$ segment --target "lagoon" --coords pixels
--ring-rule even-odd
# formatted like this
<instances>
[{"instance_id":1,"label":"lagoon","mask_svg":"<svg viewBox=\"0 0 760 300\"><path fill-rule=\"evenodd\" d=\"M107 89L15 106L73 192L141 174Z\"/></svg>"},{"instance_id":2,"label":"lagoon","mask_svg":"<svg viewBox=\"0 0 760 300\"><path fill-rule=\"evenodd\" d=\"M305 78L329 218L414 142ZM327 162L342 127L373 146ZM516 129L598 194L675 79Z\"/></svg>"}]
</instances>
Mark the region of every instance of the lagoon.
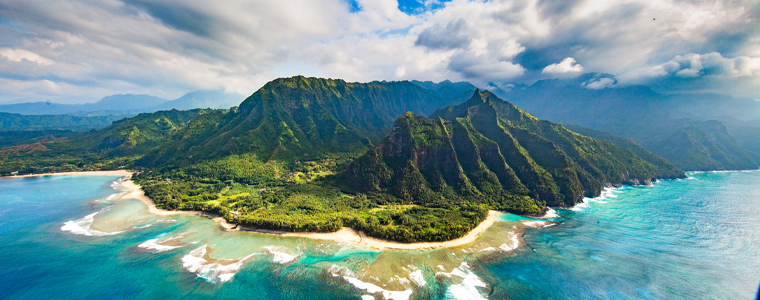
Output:
<instances>
[{"instance_id":1,"label":"lagoon","mask_svg":"<svg viewBox=\"0 0 760 300\"><path fill-rule=\"evenodd\" d=\"M760 172L689 173L689 179L662 181L648 187L625 187L607 191L602 198L591 199L571 210L558 209L548 222L505 214L471 245L427 250L379 250L338 242L224 230L209 218L187 215L160 216L149 213L142 201L112 196L118 192L117 176L52 176L0 179L0 273L0 299L131 299L142 298L237 299L246 298L269 299L496 299L570 298L663 299L750 299L755 297L760 275L760 185Z\"/></svg>"}]
</instances>

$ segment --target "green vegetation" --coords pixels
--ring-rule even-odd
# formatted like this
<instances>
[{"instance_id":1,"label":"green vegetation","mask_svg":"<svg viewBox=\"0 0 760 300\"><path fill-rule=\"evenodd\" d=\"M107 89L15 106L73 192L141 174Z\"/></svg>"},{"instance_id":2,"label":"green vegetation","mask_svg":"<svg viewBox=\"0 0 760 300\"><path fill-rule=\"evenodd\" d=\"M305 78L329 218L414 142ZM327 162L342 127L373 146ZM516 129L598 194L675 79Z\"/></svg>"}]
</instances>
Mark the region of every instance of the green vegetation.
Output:
<instances>
[{"instance_id":1,"label":"green vegetation","mask_svg":"<svg viewBox=\"0 0 760 300\"><path fill-rule=\"evenodd\" d=\"M475 129L491 140L498 144L508 165L512 166L517 176L531 192L532 196L554 206L570 206L581 201L583 196L597 196L605 185L636 184L645 184L660 178L676 178L685 176L683 172L671 166L657 166L643 159L631 151L609 143L575 133L558 124L541 120L486 91L478 92L466 103L437 110L431 117L438 117L451 121L461 118L468 118Z\"/></svg>"},{"instance_id":2,"label":"green vegetation","mask_svg":"<svg viewBox=\"0 0 760 300\"><path fill-rule=\"evenodd\" d=\"M462 97L444 95L469 88L463 84L392 82L355 83L299 76L272 81L245 100L239 107L226 110L163 111L119 121L107 128L56 140L47 140L1 149L0 174L126 168L140 171L133 177L160 209L205 211L225 217L229 222L265 229L330 232L348 226L374 237L404 242L443 241L461 237L482 222L491 208L525 214L539 214L549 206L569 206L579 202L584 195L597 195L604 185L645 183L653 179L683 176L683 172L669 166L653 164L620 147L569 131L560 125L538 119L487 92L476 92L466 103L437 110L430 119L421 117ZM420 87L430 84L435 90Z\"/></svg>"},{"instance_id":3,"label":"green vegetation","mask_svg":"<svg viewBox=\"0 0 760 300\"><path fill-rule=\"evenodd\" d=\"M0 112L0 131L21 130L62 130L85 131L95 129L105 128L114 122L135 115L121 115L93 116L89 117L66 115L24 115L12 113L8 113Z\"/></svg>"},{"instance_id":4,"label":"green vegetation","mask_svg":"<svg viewBox=\"0 0 760 300\"><path fill-rule=\"evenodd\" d=\"M43 141L0 149L0 174L6 175L12 172L28 173L56 172L126 168L134 168L133 162L147 153L155 149L180 128L198 115L209 111L205 110L179 111L173 110L147 114L141 114L135 117L114 122L111 126L103 129L75 135L68 138Z\"/></svg>"}]
</instances>

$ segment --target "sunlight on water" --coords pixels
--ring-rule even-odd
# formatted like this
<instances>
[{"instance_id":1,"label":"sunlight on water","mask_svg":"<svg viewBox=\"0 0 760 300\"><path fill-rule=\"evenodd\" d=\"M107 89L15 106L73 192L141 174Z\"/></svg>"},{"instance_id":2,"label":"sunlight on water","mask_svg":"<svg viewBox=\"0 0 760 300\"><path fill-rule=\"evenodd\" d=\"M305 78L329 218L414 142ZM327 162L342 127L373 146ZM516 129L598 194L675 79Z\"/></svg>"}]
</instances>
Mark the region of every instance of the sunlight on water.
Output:
<instances>
[{"instance_id":1,"label":"sunlight on water","mask_svg":"<svg viewBox=\"0 0 760 300\"><path fill-rule=\"evenodd\" d=\"M693 173L689 180L663 181L649 187L627 187L605 191L602 198L590 199L571 210L555 209L540 219L505 214L474 243L458 247L416 251L378 250L343 243L224 230L213 220L191 215L158 216L148 213L143 202L110 196L117 192L110 185L115 178L71 176L0 180L0 191L5 197L0 206L4 218L1 224L0 271L13 275L0 279L0 297L5 298L55 297L64 298L127 298L146 297L237 298L254 294L256 298L294 299L303 298L403 299L602 298L681 298L694 294L706 299L752 298L760 278L756 271L760 268L760 231L756 226L760 219L760 177L759 173ZM25 274L11 271L21 269L29 270Z\"/></svg>"}]
</instances>

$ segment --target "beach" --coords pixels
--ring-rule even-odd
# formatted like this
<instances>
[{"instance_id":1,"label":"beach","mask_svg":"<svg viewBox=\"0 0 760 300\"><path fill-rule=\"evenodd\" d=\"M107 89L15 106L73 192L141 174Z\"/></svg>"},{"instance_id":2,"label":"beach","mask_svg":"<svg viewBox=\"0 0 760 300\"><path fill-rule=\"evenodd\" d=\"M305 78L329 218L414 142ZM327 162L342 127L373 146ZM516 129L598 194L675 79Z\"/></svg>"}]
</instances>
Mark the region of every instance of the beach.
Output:
<instances>
[{"instance_id":1,"label":"beach","mask_svg":"<svg viewBox=\"0 0 760 300\"><path fill-rule=\"evenodd\" d=\"M31 174L19 175L15 175L4 177L0 177L1 178L24 178L46 176L53 176L76 175L89 175L112 176L131 176L132 172L125 170L113 170L111 171L92 171L70 172L47 173Z\"/></svg>"},{"instance_id":2,"label":"beach","mask_svg":"<svg viewBox=\"0 0 760 300\"><path fill-rule=\"evenodd\" d=\"M181 214L187 214L203 216L217 221L223 229L229 231L236 230L249 232L253 234L269 234L287 237L306 238L355 244L379 250L385 249L408 250L434 249L444 247L456 247L472 243L496 221L498 216L498 211L489 211L487 218L465 236L453 240L440 242L402 243L369 237L362 232L346 227L336 232L328 233L292 232L258 229L232 224L222 217L217 215L196 211L170 211L157 208L152 200L146 196L140 186L131 181L132 172L125 170L118 170L114 171L98 171L70 172L35 174L11 176L6 178L16 178L46 176L79 175L123 176L118 180L120 193L112 200L135 199L142 201L147 207L148 212L163 216Z\"/></svg>"},{"instance_id":3,"label":"beach","mask_svg":"<svg viewBox=\"0 0 760 300\"><path fill-rule=\"evenodd\" d=\"M131 173L120 180L120 184L124 190L124 194L118 197L125 199L137 199L143 201L146 205L150 213L161 215L172 215L182 213L205 216L218 222L223 229L228 230L234 230L247 231L256 234L272 234L287 237L294 237L336 241L337 242L357 244L375 249L386 249L409 250L431 249L443 247L453 247L465 245L473 242L489 227L497 220L498 211L490 211L486 219L466 235L460 238L448 241L440 242L402 243L378 239L366 236L363 232L346 227L336 232L328 233L301 233L272 230L265 230L246 227L228 223L223 217L202 212L192 211L168 211L157 208L154 203L149 197L145 196L140 186L131 181Z\"/></svg>"}]
</instances>

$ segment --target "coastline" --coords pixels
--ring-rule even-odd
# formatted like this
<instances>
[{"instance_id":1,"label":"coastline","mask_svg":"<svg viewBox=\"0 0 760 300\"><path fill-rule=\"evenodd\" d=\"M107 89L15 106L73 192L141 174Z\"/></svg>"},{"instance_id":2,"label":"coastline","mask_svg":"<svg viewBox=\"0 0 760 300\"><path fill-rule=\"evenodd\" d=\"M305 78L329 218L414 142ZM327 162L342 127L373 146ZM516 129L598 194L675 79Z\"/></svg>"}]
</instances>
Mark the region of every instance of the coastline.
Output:
<instances>
[{"instance_id":1,"label":"coastline","mask_svg":"<svg viewBox=\"0 0 760 300\"><path fill-rule=\"evenodd\" d=\"M443 247L454 247L469 244L475 241L488 228L497 221L498 211L489 211L488 217L475 228L466 235L460 238L448 241L440 242L402 243L378 239L366 236L363 232L346 227L336 232L328 233L306 233L258 229L228 223L223 217L203 212L193 211L169 211L157 208L154 202L149 197L145 196L140 186L131 181L131 173L121 179L119 183L125 190L123 195L118 198L125 199L138 199L145 203L149 212L158 215L164 215L187 214L203 216L218 222L223 229L229 231L243 231L262 234L269 234L287 237L308 238L320 240L329 240L337 242L350 243L380 250L386 249L407 250L412 250L431 249Z\"/></svg>"},{"instance_id":2,"label":"coastline","mask_svg":"<svg viewBox=\"0 0 760 300\"><path fill-rule=\"evenodd\" d=\"M349 227L343 227L340 231L329 233L307 232L292 232L273 230L257 229L228 223L223 217L216 215L198 211L170 211L157 208L153 200L146 196L142 188L131 180L132 172L125 170L117 170L115 171L94 171L47 173L8 176L2 178L22 178L48 176L83 175L122 176L118 181L120 195L116 196L114 200L127 199L134 199L142 201L147 207L148 213L164 216L186 214L207 217L217 222L225 231L244 231L253 233L277 235L284 237L307 238L319 240L328 240L337 242L354 244L380 250L386 249L403 250L416 250L454 247L466 245L474 242L492 225L497 221L498 211L491 210L485 220L464 236L453 240L438 242L402 243L374 238L366 236L363 232L355 230Z\"/></svg>"},{"instance_id":3,"label":"coastline","mask_svg":"<svg viewBox=\"0 0 760 300\"><path fill-rule=\"evenodd\" d=\"M86 171L68 172L46 173L20 175L4 176L0 178L27 178L34 177L53 176L76 175L86 175L91 176L95 175L104 176L131 176L132 172L125 170L113 170L109 171Z\"/></svg>"}]
</instances>

